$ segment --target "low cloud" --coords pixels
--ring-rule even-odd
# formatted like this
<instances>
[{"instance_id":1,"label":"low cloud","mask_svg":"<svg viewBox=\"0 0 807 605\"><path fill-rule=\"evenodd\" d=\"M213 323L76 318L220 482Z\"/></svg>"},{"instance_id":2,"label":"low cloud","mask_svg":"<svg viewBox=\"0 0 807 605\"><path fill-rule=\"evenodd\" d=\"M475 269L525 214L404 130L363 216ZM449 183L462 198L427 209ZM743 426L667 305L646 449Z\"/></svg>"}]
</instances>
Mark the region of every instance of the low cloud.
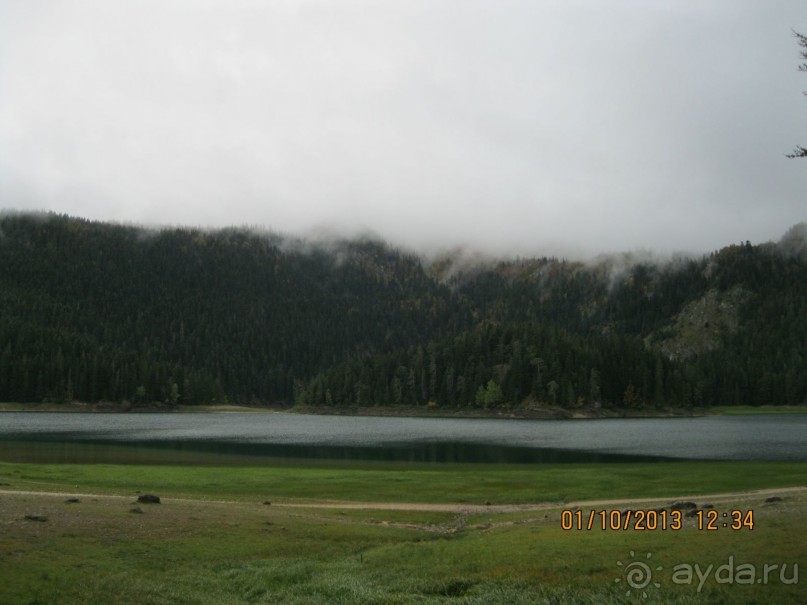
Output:
<instances>
[{"instance_id":1,"label":"low cloud","mask_svg":"<svg viewBox=\"0 0 807 605\"><path fill-rule=\"evenodd\" d=\"M248 224L297 235L325 229L348 235L369 231L394 243L431 252L460 245L492 254L582 256L636 249L705 252L735 241L774 239L804 217L803 198L807 177L803 162L785 160L807 111L800 92L807 85L796 69L799 54L790 31L804 21L801 1L774 0L773 4L687 3L664 7L623 0L605 5L589 0L561 3L412 2L387 4L309 0L263 4L245 0L150 0L134 3L8 1L0 6L0 194L6 207L51 210L94 219L210 227Z\"/></svg>"}]
</instances>

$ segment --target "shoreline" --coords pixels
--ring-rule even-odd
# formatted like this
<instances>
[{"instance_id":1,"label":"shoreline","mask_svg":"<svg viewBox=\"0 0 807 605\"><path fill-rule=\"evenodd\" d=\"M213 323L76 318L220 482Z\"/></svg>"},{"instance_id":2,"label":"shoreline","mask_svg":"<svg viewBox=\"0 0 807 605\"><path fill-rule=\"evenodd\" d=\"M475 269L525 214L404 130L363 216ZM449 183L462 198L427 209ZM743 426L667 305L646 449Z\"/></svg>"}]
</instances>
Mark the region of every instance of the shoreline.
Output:
<instances>
[{"instance_id":1,"label":"shoreline","mask_svg":"<svg viewBox=\"0 0 807 605\"><path fill-rule=\"evenodd\" d=\"M523 419L544 420L580 420L618 418L658 418L777 414L807 414L807 406L747 406L735 407L720 406L689 408L678 407L623 409L582 407L570 409L546 406L501 408L493 410L469 408L446 408L422 406L362 406L338 408L326 407L269 405L265 406L233 405L181 405L177 406L162 404L138 405L104 402L91 404L78 402L66 403L0 403L0 412L51 413L111 413L115 414L164 413L174 414L191 413L284 413L338 416L453 418Z\"/></svg>"}]
</instances>

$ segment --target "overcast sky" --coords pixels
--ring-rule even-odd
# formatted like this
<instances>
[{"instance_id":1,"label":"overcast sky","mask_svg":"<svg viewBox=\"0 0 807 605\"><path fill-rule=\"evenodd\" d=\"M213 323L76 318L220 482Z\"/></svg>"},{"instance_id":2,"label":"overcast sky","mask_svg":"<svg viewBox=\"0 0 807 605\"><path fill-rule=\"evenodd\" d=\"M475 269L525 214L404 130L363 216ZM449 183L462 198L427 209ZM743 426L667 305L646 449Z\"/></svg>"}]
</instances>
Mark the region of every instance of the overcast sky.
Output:
<instances>
[{"instance_id":1,"label":"overcast sky","mask_svg":"<svg viewBox=\"0 0 807 605\"><path fill-rule=\"evenodd\" d=\"M784 158L797 145L807 146L807 74L798 73L799 50L791 30L807 32L805 0L289 0L1 0L0 5L0 208L56 211L99 220L198 226L253 225L296 234L330 229L349 234L368 230L401 246L437 248L463 245L504 254L578 254L638 250L707 252L733 242L776 240L793 224L807 219L807 161Z\"/></svg>"}]
</instances>

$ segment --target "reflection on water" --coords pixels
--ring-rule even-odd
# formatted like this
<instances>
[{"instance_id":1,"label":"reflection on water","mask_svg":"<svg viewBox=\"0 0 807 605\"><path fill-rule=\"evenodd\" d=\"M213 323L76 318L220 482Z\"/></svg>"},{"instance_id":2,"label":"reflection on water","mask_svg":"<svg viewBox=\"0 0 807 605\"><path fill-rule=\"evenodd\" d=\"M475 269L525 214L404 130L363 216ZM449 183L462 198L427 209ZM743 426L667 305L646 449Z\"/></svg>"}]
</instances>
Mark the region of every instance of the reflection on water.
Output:
<instances>
[{"instance_id":1,"label":"reflection on water","mask_svg":"<svg viewBox=\"0 0 807 605\"><path fill-rule=\"evenodd\" d=\"M274 460L309 460L409 462L526 463L643 461L665 459L740 460L807 460L807 415L585 420L557 421L486 419L338 417L285 414L124 414L0 413L0 461L205 464L210 463L253 463Z\"/></svg>"},{"instance_id":2,"label":"reflection on water","mask_svg":"<svg viewBox=\"0 0 807 605\"><path fill-rule=\"evenodd\" d=\"M490 463L513 464L540 463L656 461L665 459L660 457L638 456L543 448L512 447L458 442L450 443L439 442L406 446L380 447L252 444L197 441L186 442L178 441L146 442L135 444L116 442L70 440L66 441L37 440L33 441L0 440L0 460L10 462L128 464L148 464L237 465L265 463L270 460L276 461L325 460L344 462L361 461L421 463Z\"/></svg>"}]
</instances>

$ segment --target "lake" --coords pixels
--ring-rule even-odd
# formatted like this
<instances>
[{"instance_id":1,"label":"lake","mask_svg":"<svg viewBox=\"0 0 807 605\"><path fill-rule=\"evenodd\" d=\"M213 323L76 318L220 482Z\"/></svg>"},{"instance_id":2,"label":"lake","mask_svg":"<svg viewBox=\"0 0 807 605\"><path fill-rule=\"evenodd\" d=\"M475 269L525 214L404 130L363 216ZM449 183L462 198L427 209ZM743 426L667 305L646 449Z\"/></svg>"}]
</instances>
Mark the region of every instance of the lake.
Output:
<instances>
[{"instance_id":1,"label":"lake","mask_svg":"<svg viewBox=\"0 0 807 605\"><path fill-rule=\"evenodd\" d=\"M304 415L288 413L205 413L105 414L0 412L0 460L48 462L119 462L176 463L223 461L251 463L269 459L364 460L426 462L515 463L670 460L675 459L708 460L806 461L807 453L807 414L658 418L552 420L366 417Z\"/></svg>"}]
</instances>

